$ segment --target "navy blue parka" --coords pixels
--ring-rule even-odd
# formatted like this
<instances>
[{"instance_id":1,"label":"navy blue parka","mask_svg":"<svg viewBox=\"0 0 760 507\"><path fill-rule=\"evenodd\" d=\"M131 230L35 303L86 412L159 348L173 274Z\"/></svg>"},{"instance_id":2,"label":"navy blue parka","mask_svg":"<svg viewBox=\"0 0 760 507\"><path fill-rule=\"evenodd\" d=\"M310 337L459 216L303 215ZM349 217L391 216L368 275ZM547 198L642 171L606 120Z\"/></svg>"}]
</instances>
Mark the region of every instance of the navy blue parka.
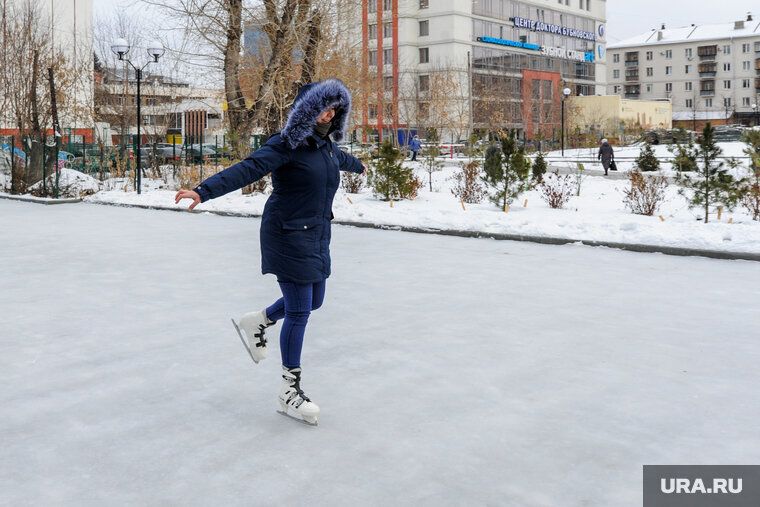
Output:
<instances>
[{"instance_id":1,"label":"navy blue parka","mask_svg":"<svg viewBox=\"0 0 760 507\"><path fill-rule=\"evenodd\" d=\"M338 141L342 139L347 126L351 107L350 92L337 78L305 85L299 92L284 128L268 140L265 145L242 161L207 179L194 189L204 202L241 188L272 172L273 191L264 208L260 231L262 272L275 274L279 282L314 283L327 279L331 271L329 247L331 237L332 203L339 184L339 171L343 170L361 174L365 168L358 159L343 152L328 136L323 139L313 133L317 117L332 106L335 110L330 133Z\"/></svg>"}]
</instances>

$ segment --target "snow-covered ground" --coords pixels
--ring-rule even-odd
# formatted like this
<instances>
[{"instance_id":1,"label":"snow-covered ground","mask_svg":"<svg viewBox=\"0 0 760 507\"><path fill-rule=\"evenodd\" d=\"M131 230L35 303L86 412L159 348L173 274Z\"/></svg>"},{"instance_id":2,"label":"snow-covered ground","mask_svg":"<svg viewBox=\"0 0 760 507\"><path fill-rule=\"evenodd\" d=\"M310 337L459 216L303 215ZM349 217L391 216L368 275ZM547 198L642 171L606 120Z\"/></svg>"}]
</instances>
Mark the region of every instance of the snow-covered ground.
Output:
<instances>
[{"instance_id":1,"label":"snow-covered ground","mask_svg":"<svg viewBox=\"0 0 760 507\"><path fill-rule=\"evenodd\" d=\"M424 184L415 200L390 203L377 200L367 187L359 194L347 194L340 188L333 209L336 220L387 225L559 238L588 241L641 244L659 246L760 254L760 222L754 221L741 206L732 211L725 210L719 221L714 209L708 224L701 223L701 210L691 210L675 184L668 188L666 201L653 217L634 215L623 205L624 193L630 186L629 180L604 178L599 164L585 163L586 173L581 180L580 195L572 198L563 210L551 209L534 190L523 193L505 213L487 200L479 204L462 204L450 191L453 175L460 170L457 159L444 159L444 169L433 174L433 192L429 191L428 174L419 162L415 165L417 174ZM164 182L147 181L142 195L137 195L129 184L127 193L120 188L100 192L87 198L91 201L164 207L187 208L188 201L176 206L173 201L174 193ZM247 196L238 191L200 205L197 209L256 215L261 213L268 196L263 194ZM595 150L567 150L564 161L558 161L559 151L548 154L551 165L558 168L576 167L576 160L595 158ZM744 143L720 143L727 156L739 156L745 147ZM618 157L637 156L639 147L619 148ZM631 169L633 161L621 162L621 173ZM656 146L657 155L670 156L663 146ZM667 168L663 167L665 174L671 174Z\"/></svg>"},{"instance_id":2,"label":"snow-covered ground","mask_svg":"<svg viewBox=\"0 0 760 507\"><path fill-rule=\"evenodd\" d=\"M333 275L328 282L326 304L312 316L304 347L304 389L322 408L319 428L306 427L275 414L279 372L277 339L267 360L255 366L244 351L228 319L267 304L279 295L274 277L259 275L258 219L76 204L51 207L0 199L0 435L0 503L7 505L442 505L599 506L641 505L643 464L731 464L760 462L758 342L760 263L634 253L610 249L471 239L335 226L333 230Z\"/></svg>"}]
</instances>

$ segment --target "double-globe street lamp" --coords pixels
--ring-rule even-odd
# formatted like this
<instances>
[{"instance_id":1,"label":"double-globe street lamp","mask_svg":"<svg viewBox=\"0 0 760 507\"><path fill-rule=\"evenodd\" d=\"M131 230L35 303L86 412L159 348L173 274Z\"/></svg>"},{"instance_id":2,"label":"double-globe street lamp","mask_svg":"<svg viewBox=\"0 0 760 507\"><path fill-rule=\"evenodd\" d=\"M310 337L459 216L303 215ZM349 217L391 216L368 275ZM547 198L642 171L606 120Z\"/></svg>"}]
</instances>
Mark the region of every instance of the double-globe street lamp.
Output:
<instances>
[{"instance_id":1,"label":"double-globe street lamp","mask_svg":"<svg viewBox=\"0 0 760 507\"><path fill-rule=\"evenodd\" d=\"M137 83L137 142L136 157L137 179L137 193L141 194L141 153L140 149L141 139L141 135L140 128L142 120L141 115L141 89L142 71L149 63L157 63L160 57L164 54L165 50L160 43L152 43L147 49L148 55L153 58L147 62L140 68L136 67L126 56L131 48L125 39L119 38L112 44L111 49L118 57L118 61L126 61L135 70Z\"/></svg>"},{"instance_id":2,"label":"double-globe street lamp","mask_svg":"<svg viewBox=\"0 0 760 507\"><path fill-rule=\"evenodd\" d=\"M564 158L565 134L565 100L571 93L571 88L564 88L562 91L562 96L561 119L561 153Z\"/></svg>"}]
</instances>

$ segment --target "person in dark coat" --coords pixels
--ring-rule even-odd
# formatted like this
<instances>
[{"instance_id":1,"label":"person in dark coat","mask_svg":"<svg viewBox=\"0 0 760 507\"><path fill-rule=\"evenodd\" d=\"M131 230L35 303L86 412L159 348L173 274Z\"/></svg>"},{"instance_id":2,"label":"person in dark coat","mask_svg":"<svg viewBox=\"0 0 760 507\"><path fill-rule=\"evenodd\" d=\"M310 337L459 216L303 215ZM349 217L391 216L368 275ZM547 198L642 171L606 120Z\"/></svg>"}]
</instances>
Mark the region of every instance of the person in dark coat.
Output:
<instances>
[{"instance_id":1,"label":"person in dark coat","mask_svg":"<svg viewBox=\"0 0 760 507\"><path fill-rule=\"evenodd\" d=\"M410 144L410 149L412 153L411 161L416 161L416 158L421 145L418 135L415 135L412 140Z\"/></svg>"},{"instance_id":2,"label":"person in dark coat","mask_svg":"<svg viewBox=\"0 0 760 507\"><path fill-rule=\"evenodd\" d=\"M311 311L319 308L324 300L326 280L331 274L330 243L333 198L339 185L339 170L366 175L366 169L360 160L340 150L333 140L340 141L346 133L351 107L350 92L340 80L331 79L301 86L283 130L269 138L263 147L242 161L207 179L192 190L183 189L176 194L175 202L188 198L193 200L190 210L199 204L251 184L271 172L273 190L265 205L261 221L260 234L262 274L276 274L283 296L267 308L244 315L239 322L239 327L246 335L254 362L267 358L264 329L283 319L280 341L283 376L279 399L284 412L292 407L306 422L315 423L319 408L300 389L300 360L305 329Z\"/></svg>"},{"instance_id":3,"label":"person in dark coat","mask_svg":"<svg viewBox=\"0 0 760 507\"><path fill-rule=\"evenodd\" d=\"M617 170L614 164L614 152L612 147L609 143L607 139L602 139L600 148L598 154L598 159L600 159L604 168L605 175L608 175L608 171L611 165L613 171Z\"/></svg>"}]
</instances>

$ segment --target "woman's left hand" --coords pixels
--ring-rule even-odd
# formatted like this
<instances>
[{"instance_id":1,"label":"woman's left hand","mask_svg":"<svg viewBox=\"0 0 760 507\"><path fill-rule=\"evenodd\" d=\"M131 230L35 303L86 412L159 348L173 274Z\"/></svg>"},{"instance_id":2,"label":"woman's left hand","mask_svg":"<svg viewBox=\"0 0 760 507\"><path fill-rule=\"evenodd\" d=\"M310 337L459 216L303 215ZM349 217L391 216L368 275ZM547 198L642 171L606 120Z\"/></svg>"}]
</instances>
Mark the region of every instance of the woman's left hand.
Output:
<instances>
[{"instance_id":1,"label":"woman's left hand","mask_svg":"<svg viewBox=\"0 0 760 507\"><path fill-rule=\"evenodd\" d=\"M367 172L367 167L366 165L362 163L362 164L364 168L362 175L365 176L366 176Z\"/></svg>"}]
</instances>

